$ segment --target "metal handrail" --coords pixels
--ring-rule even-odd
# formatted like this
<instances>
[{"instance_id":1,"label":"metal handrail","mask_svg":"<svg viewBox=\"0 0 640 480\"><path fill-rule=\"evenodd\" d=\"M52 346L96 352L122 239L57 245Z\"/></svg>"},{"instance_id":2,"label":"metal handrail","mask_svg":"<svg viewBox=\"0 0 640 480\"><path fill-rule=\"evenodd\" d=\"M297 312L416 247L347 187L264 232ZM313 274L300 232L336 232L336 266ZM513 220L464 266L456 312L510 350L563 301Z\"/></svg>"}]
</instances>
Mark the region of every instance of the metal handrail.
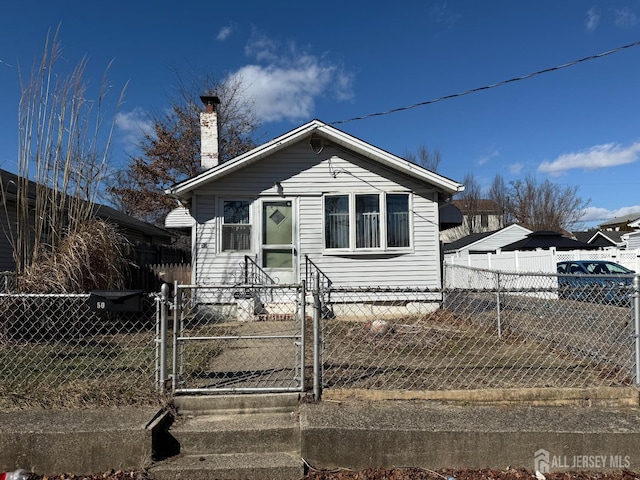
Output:
<instances>
[{"instance_id":1,"label":"metal handrail","mask_svg":"<svg viewBox=\"0 0 640 480\"><path fill-rule=\"evenodd\" d=\"M247 255L244 256L244 285L256 285L275 284L278 283L258 265L254 259Z\"/></svg>"},{"instance_id":2,"label":"metal handrail","mask_svg":"<svg viewBox=\"0 0 640 480\"><path fill-rule=\"evenodd\" d=\"M319 277L319 283L317 284L320 288L328 290L331 286L332 282L328 276L305 254L305 274L306 282L308 286L314 286L310 288L315 288L316 282L314 281L314 277Z\"/></svg>"}]
</instances>

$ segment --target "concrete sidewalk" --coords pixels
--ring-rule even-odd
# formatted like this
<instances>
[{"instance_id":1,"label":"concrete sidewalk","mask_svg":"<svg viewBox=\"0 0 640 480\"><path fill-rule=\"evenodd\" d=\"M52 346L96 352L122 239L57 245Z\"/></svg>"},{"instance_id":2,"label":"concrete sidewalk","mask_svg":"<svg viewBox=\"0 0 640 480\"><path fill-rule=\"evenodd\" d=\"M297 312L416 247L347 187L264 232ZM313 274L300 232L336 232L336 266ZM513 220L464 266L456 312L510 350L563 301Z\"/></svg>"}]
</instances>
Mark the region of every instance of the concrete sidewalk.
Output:
<instances>
[{"instance_id":1,"label":"concrete sidewalk","mask_svg":"<svg viewBox=\"0 0 640 480\"><path fill-rule=\"evenodd\" d=\"M463 405L424 401L344 402L327 402L301 405L302 455L310 465L327 469L342 467L358 470L370 467L390 467L413 466L432 469L447 468L492 468L521 467L530 470L607 470L623 468L640 470L640 409L636 407L495 405Z\"/></svg>"},{"instance_id":2,"label":"concrete sidewalk","mask_svg":"<svg viewBox=\"0 0 640 480\"><path fill-rule=\"evenodd\" d=\"M322 402L316 403L303 400L296 406L299 420L299 454L311 467L325 469L341 467L359 470L367 467L490 468L522 467L531 470L608 470L625 468L640 471L640 412L637 389L631 388L558 391L543 389L536 391L486 391L460 394L449 392L446 400L441 392L363 392L359 395L326 390ZM115 469L140 469L151 465L152 432L150 427L159 412L154 408L120 408L100 410L0 412L0 472L22 468L41 474L71 473L86 474ZM237 401L246 416L260 412L246 407L248 394L224 397L229 402ZM238 434L248 442L257 436L244 433L251 422L247 418ZM272 394L268 399L289 401L291 396ZM255 422L255 431L260 432L260 422ZM204 397L198 397L198 403L207 401ZM200 407L207 413L205 403Z\"/></svg>"}]
</instances>

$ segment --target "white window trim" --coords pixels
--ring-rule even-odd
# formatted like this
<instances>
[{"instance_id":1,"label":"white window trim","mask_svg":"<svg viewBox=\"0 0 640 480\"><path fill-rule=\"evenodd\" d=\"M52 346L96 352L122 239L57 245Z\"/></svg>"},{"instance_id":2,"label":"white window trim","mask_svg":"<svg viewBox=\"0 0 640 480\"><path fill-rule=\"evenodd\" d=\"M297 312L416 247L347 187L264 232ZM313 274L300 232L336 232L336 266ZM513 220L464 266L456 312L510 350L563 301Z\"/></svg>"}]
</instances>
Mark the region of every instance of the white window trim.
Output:
<instances>
[{"instance_id":1,"label":"white window trim","mask_svg":"<svg viewBox=\"0 0 640 480\"><path fill-rule=\"evenodd\" d=\"M217 210L218 212L218 225L217 229L218 233L217 250L218 254L223 255L231 255L244 254L252 252L255 250L255 242L254 203L254 199L245 197L220 197ZM245 201L249 203L249 222L248 224L251 228L250 245L250 249L242 250L223 250L223 226L226 225L224 221L224 205L225 201Z\"/></svg>"},{"instance_id":2,"label":"white window trim","mask_svg":"<svg viewBox=\"0 0 640 480\"><path fill-rule=\"evenodd\" d=\"M411 192L403 191L359 191L350 193L340 192L330 192L322 194L322 251L323 255L363 255L384 254L413 253L414 249L413 236L414 238L413 207L413 196ZM380 200L380 228L381 246L374 248L356 248L356 208L355 208L356 196L360 195L378 195ZM332 196L347 196L349 204L349 248L326 248L326 235L325 198ZM392 194L403 194L408 196L409 230L409 246L405 247L387 247L387 207L386 196Z\"/></svg>"}]
</instances>

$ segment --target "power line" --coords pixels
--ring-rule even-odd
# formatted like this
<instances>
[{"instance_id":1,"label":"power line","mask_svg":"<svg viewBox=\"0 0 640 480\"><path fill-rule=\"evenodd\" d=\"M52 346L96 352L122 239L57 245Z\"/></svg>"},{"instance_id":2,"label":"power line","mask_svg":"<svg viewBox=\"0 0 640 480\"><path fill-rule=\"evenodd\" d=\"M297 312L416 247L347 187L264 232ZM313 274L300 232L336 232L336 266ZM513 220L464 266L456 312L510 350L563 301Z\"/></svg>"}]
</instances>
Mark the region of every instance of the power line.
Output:
<instances>
[{"instance_id":1,"label":"power line","mask_svg":"<svg viewBox=\"0 0 640 480\"><path fill-rule=\"evenodd\" d=\"M640 41L639 41L604 52L586 57L557 66L545 69L485 86L475 88L462 92L448 95L408 106L395 108L385 111L333 122L330 123L334 125L386 115L419 107L462 96L481 91L496 88L511 83L531 78L543 74L570 67L581 63L610 55L640 45Z\"/></svg>"}]
</instances>

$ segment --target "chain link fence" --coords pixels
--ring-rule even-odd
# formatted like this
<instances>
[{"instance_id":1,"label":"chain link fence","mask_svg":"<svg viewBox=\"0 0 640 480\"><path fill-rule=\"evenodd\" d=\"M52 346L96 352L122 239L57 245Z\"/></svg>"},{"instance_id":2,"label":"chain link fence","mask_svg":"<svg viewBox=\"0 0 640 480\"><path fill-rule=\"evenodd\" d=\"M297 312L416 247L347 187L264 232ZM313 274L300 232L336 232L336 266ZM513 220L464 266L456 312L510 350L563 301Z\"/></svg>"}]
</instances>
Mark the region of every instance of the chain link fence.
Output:
<instances>
[{"instance_id":1,"label":"chain link fence","mask_svg":"<svg viewBox=\"0 0 640 480\"><path fill-rule=\"evenodd\" d=\"M324 292L322 378L323 388L347 388L425 390L500 388L622 386L635 382L636 352L632 278L608 278L606 282L587 282L584 278L543 274L512 274L452 266L445 266L446 287L437 291L401 289L333 289Z\"/></svg>"},{"instance_id":2,"label":"chain link fence","mask_svg":"<svg viewBox=\"0 0 640 480\"><path fill-rule=\"evenodd\" d=\"M217 392L301 391L304 387L305 356L305 304L302 286L272 285L238 285L234 286L178 286L175 301L174 321L168 340L168 355L173 370L167 380L173 383L173 391L181 393Z\"/></svg>"},{"instance_id":3,"label":"chain link fence","mask_svg":"<svg viewBox=\"0 0 640 480\"><path fill-rule=\"evenodd\" d=\"M108 406L157 403L164 390L180 393L215 392L301 391L319 388L350 388L420 390L503 388L627 386L638 382L638 310L637 279L632 276L609 276L597 282L567 275L505 273L445 265L443 289L337 288L318 281L308 292L303 285L176 286L171 295L143 295L140 312L95 311L88 295L0 294L0 408Z\"/></svg>"},{"instance_id":4,"label":"chain link fence","mask_svg":"<svg viewBox=\"0 0 640 480\"><path fill-rule=\"evenodd\" d=\"M158 402L158 393L155 387L157 362L155 349L157 300L156 296L142 296L140 312L98 312L90 307L90 294L0 294L0 408L114 406L132 404L149 404Z\"/></svg>"}]
</instances>

